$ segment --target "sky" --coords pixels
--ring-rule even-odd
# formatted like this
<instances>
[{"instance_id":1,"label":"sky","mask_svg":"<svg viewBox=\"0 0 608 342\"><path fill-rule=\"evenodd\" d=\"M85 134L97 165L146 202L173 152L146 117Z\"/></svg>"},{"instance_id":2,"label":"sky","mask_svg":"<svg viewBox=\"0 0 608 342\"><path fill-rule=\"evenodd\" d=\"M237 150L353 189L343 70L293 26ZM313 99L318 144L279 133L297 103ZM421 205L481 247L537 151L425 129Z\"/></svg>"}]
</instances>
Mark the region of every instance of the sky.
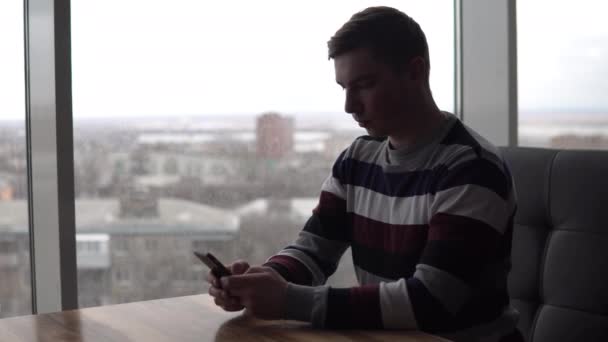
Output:
<instances>
[{"instance_id":1,"label":"sky","mask_svg":"<svg viewBox=\"0 0 608 342\"><path fill-rule=\"evenodd\" d=\"M333 62L327 59L326 41L353 13L372 5L387 5L401 9L420 23L429 41L431 60L431 86L436 100L442 109L453 110L454 41L452 0L342 1L229 0L215 1L191 0L114 0L96 1L72 0L72 62L74 118L189 116L215 114L256 114L272 110L288 113L325 112L342 113L344 93L334 80ZM571 1L526 0L518 2L519 105L523 111L559 110L608 111L608 25L604 25L602 16L608 6L599 1L579 0L574 7ZM23 3L15 0L0 0L0 119L24 119L23 33Z\"/></svg>"}]
</instances>

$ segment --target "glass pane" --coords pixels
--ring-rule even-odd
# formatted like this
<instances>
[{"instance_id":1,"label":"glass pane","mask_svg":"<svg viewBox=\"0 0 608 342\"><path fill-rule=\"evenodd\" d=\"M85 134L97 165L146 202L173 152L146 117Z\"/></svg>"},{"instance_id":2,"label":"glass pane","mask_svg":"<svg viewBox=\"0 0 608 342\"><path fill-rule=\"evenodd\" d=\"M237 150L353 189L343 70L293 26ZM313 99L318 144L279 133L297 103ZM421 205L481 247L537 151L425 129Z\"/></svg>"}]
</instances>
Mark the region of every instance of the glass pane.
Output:
<instances>
[{"instance_id":1,"label":"glass pane","mask_svg":"<svg viewBox=\"0 0 608 342\"><path fill-rule=\"evenodd\" d=\"M605 14L606 5L602 2L587 0L574 3L563 1L538 0L517 2L518 44L519 132L519 141L521 146L529 146L574 149L608 149L608 56L608 26L605 21Z\"/></svg>"},{"instance_id":2,"label":"glass pane","mask_svg":"<svg viewBox=\"0 0 608 342\"><path fill-rule=\"evenodd\" d=\"M25 121L24 51L23 1L0 1L0 172L0 318L27 314L31 314L31 278L30 269L27 188Z\"/></svg>"},{"instance_id":3,"label":"glass pane","mask_svg":"<svg viewBox=\"0 0 608 342\"><path fill-rule=\"evenodd\" d=\"M327 60L326 41L354 13L378 1L171 1L108 1L92 3L72 0L73 97L75 126L75 183L80 305L89 306L207 292L203 277L207 270L193 255L192 250L211 251L227 263L238 258L257 265L294 239L315 206L320 187L338 154L356 137L365 133L343 110L343 92L334 80L333 62ZM431 83L440 108L453 111L453 2L385 1L382 1L399 8L416 18L427 33L432 59ZM345 264L331 280L335 285L355 282L349 255L344 258Z\"/></svg>"}]
</instances>

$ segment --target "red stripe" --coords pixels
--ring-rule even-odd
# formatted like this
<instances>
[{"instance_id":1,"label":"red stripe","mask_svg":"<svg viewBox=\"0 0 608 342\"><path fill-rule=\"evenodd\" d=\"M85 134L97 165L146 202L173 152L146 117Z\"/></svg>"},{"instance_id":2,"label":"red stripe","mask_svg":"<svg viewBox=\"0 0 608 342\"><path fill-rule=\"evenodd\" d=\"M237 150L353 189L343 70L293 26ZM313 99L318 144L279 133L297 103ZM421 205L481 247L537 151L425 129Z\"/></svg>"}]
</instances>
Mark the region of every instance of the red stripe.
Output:
<instances>
[{"instance_id":1,"label":"red stripe","mask_svg":"<svg viewBox=\"0 0 608 342\"><path fill-rule=\"evenodd\" d=\"M367 286L352 287L350 290L350 308L344 308L351 312L351 326L355 328L359 327L364 328L383 328L382 317L379 296L379 285L365 285Z\"/></svg>"},{"instance_id":2,"label":"red stripe","mask_svg":"<svg viewBox=\"0 0 608 342\"><path fill-rule=\"evenodd\" d=\"M394 254L411 254L422 250L426 242L428 230L428 225L397 225L389 224L373 220L360 215L352 214L353 218L353 242L366 247L385 251Z\"/></svg>"},{"instance_id":3,"label":"red stripe","mask_svg":"<svg viewBox=\"0 0 608 342\"><path fill-rule=\"evenodd\" d=\"M339 214L343 216L346 211L346 201L338 197L332 193L326 191L322 191L320 195L319 202L318 206L312 212L321 216L335 216Z\"/></svg>"},{"instance_id":4,"label":"red stripe","mask_svg":"<svg viewBox=\"0 0 608 342\"><path fill-rule=\"evenodd\" d=\"M270 258L267 262L273 262L281 265L285 267L288 271L291 282L298 284L310 284L312 279L312 274L306 266L296 259L289 256L283 255L275 255Z\"/></svg>"}]
</instances>

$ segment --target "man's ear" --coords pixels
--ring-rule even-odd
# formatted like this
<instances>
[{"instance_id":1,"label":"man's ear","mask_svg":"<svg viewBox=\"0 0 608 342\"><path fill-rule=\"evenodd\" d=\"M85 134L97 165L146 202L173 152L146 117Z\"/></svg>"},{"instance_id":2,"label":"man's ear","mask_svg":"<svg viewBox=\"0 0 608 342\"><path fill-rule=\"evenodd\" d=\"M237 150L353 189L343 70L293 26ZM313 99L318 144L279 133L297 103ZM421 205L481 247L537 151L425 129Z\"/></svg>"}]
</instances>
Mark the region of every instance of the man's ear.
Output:
<instances>
[{"instance_id":1,"label":"man's ear","mask_svg":"<svg viewBox=\"0 0 608 342\"><path fill-rule=\"evenodd\" d=\"M420 56L416 56L410 60L408 67L410 80L415 81L426 81L427 77L427 63L424 58Z\"/></svg>"}]
</instances>

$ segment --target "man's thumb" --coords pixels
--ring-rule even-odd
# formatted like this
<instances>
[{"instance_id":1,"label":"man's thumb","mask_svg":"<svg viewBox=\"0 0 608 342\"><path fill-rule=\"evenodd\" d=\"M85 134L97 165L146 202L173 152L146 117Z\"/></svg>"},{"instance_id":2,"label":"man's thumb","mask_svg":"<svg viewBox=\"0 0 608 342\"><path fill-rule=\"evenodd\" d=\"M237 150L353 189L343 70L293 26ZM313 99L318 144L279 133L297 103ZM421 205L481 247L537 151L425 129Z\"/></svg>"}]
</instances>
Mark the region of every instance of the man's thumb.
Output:
<instances>
[{"instance_id":1,"label":"man's thumb","mask_svg":"<svg viewBox=\"0 0 608 342\"><path fill-rule=\"evenodd\" d=\"M245 273L249 268L250 267L248 263L245 261L243 261L239 260L232 265L232 273L236 275Z\"/></svg>"}]
</instances>

